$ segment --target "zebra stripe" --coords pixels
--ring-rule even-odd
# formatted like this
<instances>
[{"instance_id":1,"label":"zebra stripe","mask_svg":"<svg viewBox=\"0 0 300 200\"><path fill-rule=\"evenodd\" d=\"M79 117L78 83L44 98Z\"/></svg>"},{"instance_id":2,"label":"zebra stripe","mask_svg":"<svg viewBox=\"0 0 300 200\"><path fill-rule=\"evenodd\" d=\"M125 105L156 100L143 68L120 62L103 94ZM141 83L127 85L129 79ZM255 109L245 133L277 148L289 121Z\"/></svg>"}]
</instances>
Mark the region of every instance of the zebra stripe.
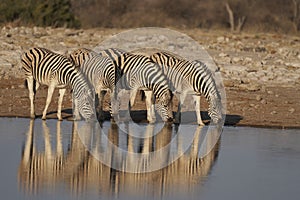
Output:
<instances>
[{"instance_id":1,"label":"zebra stripe","mask_svg":"<svg viewBox=\"0 0 300 200\"><path fill-rule=\"evenodd\" d=\"M36 91L39 87L40 84L48 86L48 93L45 107L43 113L42 119L46 119L47 110L50 103L55 88L59 88L59 95L57 116L59 120L62 120L61 113L61 107L64 94L67 86L70 85L73 91L73 100L75 105L78 106L78 112L74 113L75 117L79 118L79 113L87 120L95 118L93 90L90 87L81 72L65 57L63 55L57 54L47 49L35 47L30 49L23 54L21 58L22 67L23 67L28 85L29 94L29 98L31 103L31 108L30 117L35 118L34 100Z\"/></svg>"},{"instance_id":2,"label":"zebra stripe","mask_svg":"<svg viewBox=\"0 0 300 200\"><path fill-rule=\"evenodd\" d=\"M120 66L121 62L121 59L122 55L126 53L125 51L117 48L111 48L109 49L103 50L98 53L101 55L107 57L109 57L112 61L115 66Z\"/></svg>"},{"instance_id":3,"label":"zebra stripe","mask_svg":"<svg viewBox=\"0 0 300 200\"><path fill-rule=\"evenodd\" d=\"M162 69L164 73L172 83L175 88L175 92L179 94L179 100L178 111L176 117L176 121L179 122L180 118L180 113L181 105L184 101L187 94L190 93L194 95L194 99L196 103L195 107L197 115L197 121L199 125L204 125L201 118L200 111L200 94L204 95L209 104L208 113L214 123L216 123L222 118L221 105L221 99L212 73L205 64L198 60L194 61L188 61L174 56L166 52L159 52L150 56L150 59L158 64Z\"/></svg>"},{"instance_id":4,"label":"zebra stripe","mask_svg":"<svg viewBox=\"0 0 300 200\"><path fill-rule=\"evenodd\" d=\"M138 89L142 89L152 91L154 96L148 99L157 100L156 108L158 112L164 121L169 121L172 117L170 105L172 96L170 91L168 85L167 79L158 66L154 63L147 57L142 55L134 55L118 49L109 48L98 53L103 56L107 56L112 59L115 64L121 71L122 78L120 84L122 89L133 90L133 93L136 93ZM147 118L149 122L155 122L154 108L147 107Z\"/></svg>"},{"instance_id":5,"label":"zebra stripe","mask_svg":"<svg viewBox=\"0 0 300 200\"><path fill-rule=\"evenodd\" d=\"M97 106L98 118L101 119L103 118L103 103L104 97L107 91L111 91L111 97L112 103L114 103L113 98L117 97L114 89L116 84L116 80L118 79L118 71L116 71L115 66L111 60L111 59L100 55L93 51L85 48L81 48L73 51L69 55L70 60L77 66L80 66L82 72L86 76L90 83L94 88L98 97L99 101L99 105ZM111 115L114 114L111 108L110 110ZM112 106L113 107L116 105Z\"/></svg>"}]
</instances>

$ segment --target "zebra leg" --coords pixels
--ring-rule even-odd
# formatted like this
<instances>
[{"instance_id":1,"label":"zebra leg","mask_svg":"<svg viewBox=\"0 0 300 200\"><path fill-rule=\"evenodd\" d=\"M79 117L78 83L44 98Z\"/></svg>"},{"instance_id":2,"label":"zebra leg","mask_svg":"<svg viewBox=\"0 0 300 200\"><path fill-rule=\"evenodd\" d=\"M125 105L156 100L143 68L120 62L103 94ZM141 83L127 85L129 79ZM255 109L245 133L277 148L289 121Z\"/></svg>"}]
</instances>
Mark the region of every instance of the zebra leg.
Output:
<instances>
[{"instance_id":1,"label":"zebra leg","mask_svg":"<svg viewBox=\"0 0 300 200\"><path fill-rule=\"evenodd\" d=\"M55 86L54 84L50 84L48 88L48 91L46 103L43 113L42 118L44 121L46 118L47 110L51 101L52 97L55 87Z\"/></svg>"},{"instance_id":2,"label":"zebra leg","mask_svg":"<svg viewBox=\"0 0 300 200\"><path fill-rule=\"evenodd\" d=\"M146 99L147 115L147 119L149 122L150 123L154 123L156 121L155 110L153 99L153 92L151 91L145 91L144 90Z\"/></svg>"},{"instance_id":3,"label":"zebra leg","mask_svg":"<svg viewBox=\"0 0 300 200\"><path fill-rule=\"evenodd\" d=\"M35 85L35 89L34 93L36 94L36 92L38 89L40 85L36 80Z\"/></svg>"},{"instance_id":4,"label":"zebra leg","mask_svg":"<svg viewBox=\"0 0 300 200\"><path fill-rule=\"evenodd\" d=\"M104 97L107 92L108 91L102 90L97 92L99 93L98 94L99 104L97 108L98 118L99 121L103 121L104 120L103 105L104 101Z\"/></svg>"},{"instance_id":5,"label":"zebra leg","mask_svg":"<svg viewBox=\"0 0 300 200\"><path fill-rule=\"evenodd\" d=\"M181 95L176 96L178 97L178 103L177 110L174 121L175 124L180 124L181 118Z\"/></svg>"},{"instance_id":6,"label":"zebra leg","mask_svg":"<svg viewBox=\"0 0 300 200\"><path fill-rule=\"evenodd\" d=\"M53 157L51 144L50 139L50 131L48 126L47 125L46 121L43 121L42 124L44 135L45 152L45 157L47 161L51 161Z\"/></svg>"},{"instance_id":7,"label":"zebra leg","mask_svg":"<svg viewBox=\"0 0 300 200\"><path fill-rule=\"evenodd\" d=\"M178 107L175 117L174 123L176 124L180 124L181 118L181 103L182 102L178 101Z\"/></svg>"},{"instance_id":8,"label":"zebra leg","mask_svg":"<svg viewBox=\"0 0 300 200\"><path fill-rule=\"evenodd\" d=\"M62 107L62 103L63 99L66 89L64 87L63 89L59 89L59 93L58 106L57 114L58 120L62 120L61 111Z\"/></svg>"},{"instance_id":9,"label":"zebra leg","mask_svg":"<svg viewBox=\"0 0 300 200\"><path fill-rule=\"evenodd\" d=\"M179 98L178 101L178 105L177 114L176 112L174 123L176 124L180 124L181 120L181 112L182 106L186 97L187 94L186 93L182 93L177 96Z\"/></svg>"},{"instance_id":10,"label":"zebra leg","mask_svg":"<svg viewBox=\"0 0 300 200\"><path fill-rule=\"evenodd\" d=\"M28 89L29 91L30 107L30 116L33 120L35 118L35 114L34 101L35 96L34 87L34 81L33 76L30 76L26 78L27 82Z\"/></svg>"},{"instance_id":11,"label":"zebra leg","mask_svg":"<svg viewBox=\"0 0 300 200\"><path fill-rule=\"evenodd\" d=\"M199 95L193 95L194 100L195 104L195 108L197 120L198 125L203 126L205 125L202 120L201 118L200 107L200 102L201 96Z\"/></svg>"},{"instance_id":12,"label":"zebra leg","mask_svg":"<svg viewBox=\"0 0 300 200\"><path fill-rule=\"evenodd\" d=\"M130 91L130 101L129 108L131 111L131 107L134 105L136 97L138 90L139 89L134 89Z\"/></svg>"},{"instance_id":13,"label":"zebra leg","mask_svg":"<svg viewBox=\"0 0 300 200\"><path fill-rule=\"evenodd\" d=\"M72 108L73 112L73 117L75 121L78 120L82 119L80 117L80 116L78 108L78 103L76 99L74 98L74 94L72 93L73 98L71 99L73 100L72 104L73 110Z\"/></svg>"},{"instance_id":14,"label":"zebra leg","mask_svg":"<svg viewBox=\"0 0 300 200\"><path fill-rule=\"evenodd\" d=\"M111 97L110 95L111 101L111 107L110 112L112 121L115 121L115 118L118 117L119 112L120 108L120 104L118 96L118 91L117 93L116 88L114 88L110 90L111 92Z\"/></svg>"}]
</instances>

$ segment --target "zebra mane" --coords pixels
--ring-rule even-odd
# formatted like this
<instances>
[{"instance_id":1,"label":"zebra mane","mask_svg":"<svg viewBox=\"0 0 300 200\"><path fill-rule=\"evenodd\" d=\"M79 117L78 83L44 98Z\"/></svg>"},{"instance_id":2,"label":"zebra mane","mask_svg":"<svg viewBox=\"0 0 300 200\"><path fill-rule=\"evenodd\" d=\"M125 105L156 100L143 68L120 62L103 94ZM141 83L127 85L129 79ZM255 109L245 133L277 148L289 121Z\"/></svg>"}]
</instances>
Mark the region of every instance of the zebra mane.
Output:
<instances>
[{"instance_id":1,"label":"zebra mane","mask_svg":"<svg viewBox=\"0 0 300 200\"><path fill-rule=\"evenodd\" d=\"M173 57L171 58L176 58L178 60L183 60L181 61L185 60L183 57L177 54L166 51L160 51L162 52L158 52L155 54L159 53L157 54L162 54L166 56Z\"/></svg>"}]
</instances>

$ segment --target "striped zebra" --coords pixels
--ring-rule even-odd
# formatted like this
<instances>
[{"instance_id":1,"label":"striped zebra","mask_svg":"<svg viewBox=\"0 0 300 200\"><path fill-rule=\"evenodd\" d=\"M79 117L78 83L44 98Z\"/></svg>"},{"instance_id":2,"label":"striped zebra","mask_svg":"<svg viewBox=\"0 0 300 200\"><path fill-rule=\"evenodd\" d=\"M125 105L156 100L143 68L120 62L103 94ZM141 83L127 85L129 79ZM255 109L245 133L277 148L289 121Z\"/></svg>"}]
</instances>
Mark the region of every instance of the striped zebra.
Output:
<instances>
[{"instance_id":1,"label":"striped zebra","mask_svg":"<svg viewBox=\"0 0 300 200\"><path fill-rule=\"evenodd\" d=\"M118 78L118 70L116 70L114 65L110 58L104 57L89 49L83 48L75 50L68 55L70 60L76 65L74 66L80 67L82 72L93 86L96 92L98 99L99 104L97 107L98 117L101 121L103 118L103 103L105 94L110 90L111 96L111 103L114 104L110 107L118 107L114 103L114 99L116 98L116 94L115 90L116 81ZM114 114L111 108L110 112L113 117Z\"/></svg>"},{"instance_id":2,"label":"striped zebra","mask_svg":"<svg viewBox=\"0 0 300 200\"><path fill-rule=\"evenodd\" d=\"M180 117L181 109L182 105L185 99L188 94L192 94L195 102L195 108L197 119L197 123L200 125L204 125L200 113L200 95L204 95L209 104L208 113L214 123L216 123L222 118L221 103L221 99L215 83L213 75L206 65L200 61L188 61L174 56L166 52L159 52L151 55L150 59L156 63L161 67L164 74L166 75L173 85L175 89L175 93L177 93L179 98L178 107L177 113L175 117L175 122L179 123L181 116Z\"/></svg>"},{"instance_id":3,"label":"striped zebra","mask_svg":"<svg viewBox=\"0 0 300 200\"><path fill-rule=\"evenodd\" d=\"M80 113L85 120L94 119L95 115L94 104L95 106L94 97L94 92L81 72L64 56L53 52L47 49L35 47L30 49L23 54L21 58L22 65L26 78L28 86L30 103L31 108L30 115L31 118L35 118L34 100L36 92L40 85L40 84L48 86L48 93L45 107L43 112L42 119L46 119L47 110L50 103L55 88L59 88L59 95L57 115L58 119L62 121L61 108L64 94L68 85L72 86L73 94L73 103L77 109L73 113L76 119L80 119Z\"/></svg>"},{"instance_id":4,"label":"striped zebra","mask_svg":"<svg viewBox=\"0 0 300 200\"><path fill-rule=\"evenodd\" d=\"M120 80L121 89L131 90L131 96L135 97L136 92L140 89L142 89L145 91L146 97L151 104L146 104L147 110L147 120L151 123L155 122L154 102L157 101L156 105L156 109L164 122L169 121L173 118L172 114L171 105L172 94L169 89L167 79L158 66L147 57L142 55L137 55L131 54L119 49L114 48L110 48L99 52L99 54L111 58L115 65L120 69L122 78ZM133 101L131 99L130 104L133 105Z\"/></svg>"}]
</instances>

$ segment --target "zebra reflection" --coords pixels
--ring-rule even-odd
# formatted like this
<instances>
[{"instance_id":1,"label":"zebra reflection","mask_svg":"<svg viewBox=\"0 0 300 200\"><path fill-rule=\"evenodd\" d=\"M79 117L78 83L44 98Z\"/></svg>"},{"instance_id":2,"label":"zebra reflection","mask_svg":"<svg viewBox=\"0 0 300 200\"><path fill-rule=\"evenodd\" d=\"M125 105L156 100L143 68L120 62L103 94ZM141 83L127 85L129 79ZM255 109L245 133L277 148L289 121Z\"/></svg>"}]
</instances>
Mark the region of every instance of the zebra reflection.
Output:
<instances>
[{"instance_id":1,"label":"zebra reflection","mask_svg":"<svg viewBox=\"0 0 300 200\"><path fill-rule=\"evenodd\" d=\"M51 191L63 185L68 189L71 194L79 194L83 192L92 190L101 191L101 195L112 196L119 196L123 194L142 194L162 197L166 194L175 193L182 190L187 192L196 190L204 179L209 173L217 157L220 141L204 158L199 155L205 133L205 127L197 126L194 133L194 137L190 146L186 149L183 144L184 142L184 135L176 136L178 127L170 124L163 125L158 132L154 124L147 124L142 134L144 137L137 137L133 131L135 131L131 124L127 124L124 131L115 123L103 123L102 132L96 132L91 131L95 127L84 127L78 122L72 122L72 132L71 134L62 133L62 124L71 122L57 122L55 131L50 131L53 129L49 121L42 122L42 135L35 133L41 121L30 120L29 126L26 139L24 145L18 172L19 184L21 189L30 194L36 194L45 189ZM81 134L81 128L87 128L84 137ZM173 155L180 155L178 159L174 159ZM116 148L123 149L121 153ZM137 154L142 154L143 156L133 156ZM206 134L207 137L214 134ZM151 167L156 170L150 171ZM164 166L158 169L157 166ZM208 142L213 139L208 138ZM100 153L103 157L99 158ZM173 142L174 145L169 145Z\"/></svg>"}]
</instances>

